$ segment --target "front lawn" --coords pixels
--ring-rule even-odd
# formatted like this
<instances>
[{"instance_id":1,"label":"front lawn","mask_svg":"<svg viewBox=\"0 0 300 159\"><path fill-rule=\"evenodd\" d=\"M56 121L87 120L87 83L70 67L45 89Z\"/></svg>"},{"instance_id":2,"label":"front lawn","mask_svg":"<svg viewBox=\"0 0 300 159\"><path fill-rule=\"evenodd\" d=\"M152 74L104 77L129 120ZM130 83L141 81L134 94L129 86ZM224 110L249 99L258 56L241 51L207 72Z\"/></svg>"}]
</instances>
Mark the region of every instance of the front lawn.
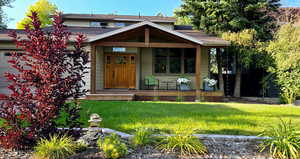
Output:
<instances>
[{"instance_id":1,"label":"front lawn","mask_svg":"<svg viewBox=\"0 0 300 159\"><path fill-rule=\"evenodd\" d=\"M88 126L87 122L91 113L98 113L103 119L101 127L110 128L130 133L135 129L141 127L155 128L165 132L170 132L175 129L181 128L186 129L198 129L198 133L248 135L257 135L269 125L278 123L280 118L287 120L291 118L292 122L299 125L300 121L300 108L293 106L265 105L259 104L218 103L185 103L163 102L109 102L91 101L83 100L82 105L83 109L81 113L81 120Z\"/></svg>"}]
</instances>

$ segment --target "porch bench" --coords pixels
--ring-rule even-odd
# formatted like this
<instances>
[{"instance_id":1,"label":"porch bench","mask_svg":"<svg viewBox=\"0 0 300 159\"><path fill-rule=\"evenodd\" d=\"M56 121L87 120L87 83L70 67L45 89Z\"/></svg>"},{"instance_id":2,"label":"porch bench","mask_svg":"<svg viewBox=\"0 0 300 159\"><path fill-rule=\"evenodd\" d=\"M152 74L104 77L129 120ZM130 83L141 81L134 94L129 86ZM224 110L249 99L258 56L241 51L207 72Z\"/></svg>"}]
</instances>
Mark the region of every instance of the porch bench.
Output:
<instances>
[{"instance_id":1,"label":"porch bench","mask_svg":"<svg viewBox=\"0 0 300 159\"><path fill-rule=\"evenodd\" d=\"M150 89L152 87L157 87L158 90L160 86L160 81L153 76L146 76L144 80L144 86L148 89Z\"/></svg>"},{"instance_id":2,"label":"porch bench","mask_svg":"<svg viewBox=\"0 0 300 159\"><path fill-rule=\"evenodd\" d=\"M165 81L161 81L161 82L163 86L161 87L163 87L167 90L177 90L178 88L177 82L175 81L167 80Z\"/></svg>"}]
</instances>

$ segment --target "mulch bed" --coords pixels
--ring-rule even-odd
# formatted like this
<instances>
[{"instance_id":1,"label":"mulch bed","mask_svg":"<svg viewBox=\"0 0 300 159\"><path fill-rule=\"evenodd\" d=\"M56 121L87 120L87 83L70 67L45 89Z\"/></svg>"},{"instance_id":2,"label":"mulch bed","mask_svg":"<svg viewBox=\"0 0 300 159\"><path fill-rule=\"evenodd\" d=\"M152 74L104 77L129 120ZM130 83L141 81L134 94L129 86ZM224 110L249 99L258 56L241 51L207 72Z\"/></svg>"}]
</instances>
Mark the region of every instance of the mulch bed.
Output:
<instances>
[{"instance_id":1,"label":"mulch bed","mask_svg":"<svg viewBox=\"0 0 300 159\"><path fill-rule=\"evenodd\" d=\"M200 156L180 157L173 153L163 153L160 151L151 146L147 146L143 148L139 148L136 150L129 150L129 155L120 159L245 159L254 158L258 159L261 157L253 156L249 156L249 153L246 157L240 156L222 156L218 155L210 154L206 156ZM0 159L32 159L32 153L31 151L27 152L21 151L12 151L8 150L0 149ZM90 147L85 151L77 154L69 158L72 159L105 159L103 153L99 151L99 149L94 147ZM261 159L267 159L263 157L262 157Z\"/></svg>"},{"instance_id":2,"label":"mulch bed","mask_svg":"<svg viewBox=\"0 0 300 159\"><path fill-rule=\"evenodd\" d=\"M32 157L32 152L30 151L20 151L8 150L0 148L0 159L30 159L31 155Z\"/></svg>"}]
</instances>

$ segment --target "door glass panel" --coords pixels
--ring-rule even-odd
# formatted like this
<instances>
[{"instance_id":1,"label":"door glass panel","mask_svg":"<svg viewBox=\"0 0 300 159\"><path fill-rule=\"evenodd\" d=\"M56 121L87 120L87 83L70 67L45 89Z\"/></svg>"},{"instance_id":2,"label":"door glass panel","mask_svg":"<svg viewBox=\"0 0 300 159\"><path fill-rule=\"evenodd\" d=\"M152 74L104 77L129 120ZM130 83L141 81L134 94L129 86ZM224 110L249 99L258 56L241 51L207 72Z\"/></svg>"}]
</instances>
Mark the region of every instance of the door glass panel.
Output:
<instances>
[{"instance_id":1,"label":"door glass panel","mask_svg":"<svg viewBox=\"0 0 300 159\"><path fill-rule=\"evenodd\" d=\"M111 64L111 56L107 56L106 59L106 64Z\"/></svg>"},{"instance_id":2,"label":"door glass panel","mask_svg":"<svg viewBox=\"0 0 300 159\"><path fill-rule=\"evenodd\" d=\"M125 56L116 56L116 58L115 63L118 64L127 64L127 57Z\"/></svg>"},{"instance_id":3,"label":"door glass panel","mask_svg":"<svg viewBox=\"0 0 300 159\"><path fill-rule=\"evenodd\" d=\"M131 64L135 64L135 56L131 56Z\"/></svg>"}]
</instances>

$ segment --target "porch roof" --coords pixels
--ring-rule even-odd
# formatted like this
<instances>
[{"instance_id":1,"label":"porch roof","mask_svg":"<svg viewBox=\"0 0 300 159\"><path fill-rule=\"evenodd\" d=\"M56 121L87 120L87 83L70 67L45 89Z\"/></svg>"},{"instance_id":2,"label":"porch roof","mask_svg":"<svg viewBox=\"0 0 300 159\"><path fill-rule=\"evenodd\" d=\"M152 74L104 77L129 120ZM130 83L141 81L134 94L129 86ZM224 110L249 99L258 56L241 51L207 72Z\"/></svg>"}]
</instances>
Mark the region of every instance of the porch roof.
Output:
<instances>
[{"instance_id":1,"label":"porch roof","mask_svg":"<svg viewBox=\"0 0 300 159\"><path fill-rule=\"evenodd\" d=\"M200 45L207 46L226 46L230 45L230 42L218 37L209 35L204 33L204 32L193 30L172 30L168 28L161 25L159 25L149 21L145 21L138 23L125 27L108 32L94 36L95 37L90 37L88 41L93 42L115 35L128 31L144 26L149 26L160 30L173 35Z\"/></svg>"}]
</instances>

